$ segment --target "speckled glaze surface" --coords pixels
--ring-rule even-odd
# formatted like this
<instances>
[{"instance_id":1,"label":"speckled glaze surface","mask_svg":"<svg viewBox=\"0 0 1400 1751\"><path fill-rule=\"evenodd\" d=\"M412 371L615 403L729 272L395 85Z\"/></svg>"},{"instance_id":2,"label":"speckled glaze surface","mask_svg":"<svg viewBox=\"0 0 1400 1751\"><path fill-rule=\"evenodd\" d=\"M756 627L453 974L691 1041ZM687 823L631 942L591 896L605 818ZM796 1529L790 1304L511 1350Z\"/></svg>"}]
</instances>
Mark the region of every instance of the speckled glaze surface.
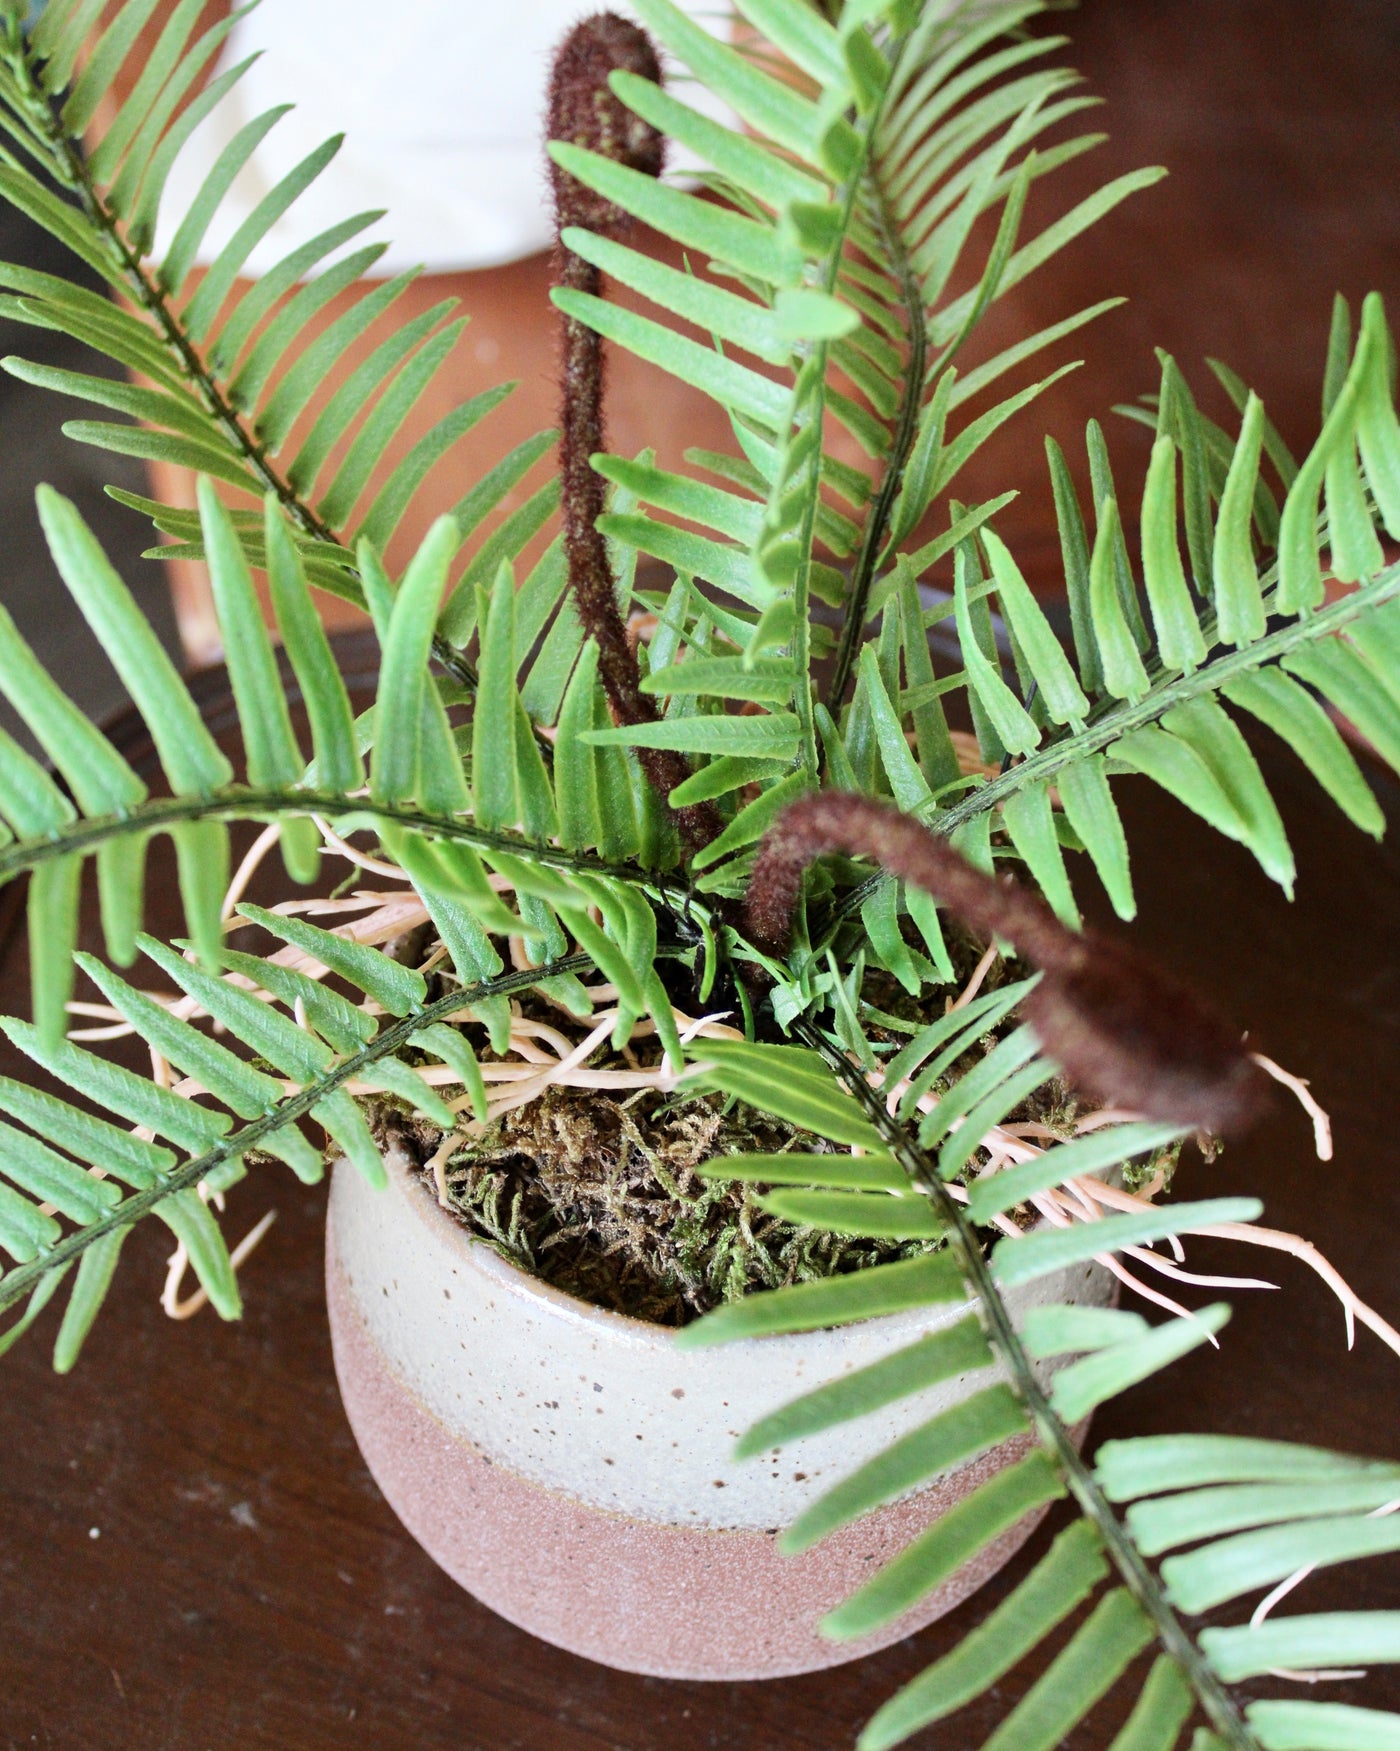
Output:
<instances>
[{"instance_id":1,"label":"speckled glaze surface","mask_svg":"<svg viewBox=\"0 0 1400 1751\"><path fill-rule=\"evenodd\" d=\"M677 1353L672 1332L583 1304L523 1274L466 1234L399 1159L389 1158L390 1190L376 1194L344 1163L335 1170L328 1221L327 1288L335 1361L347 1414L371 1473L409 1531L452 1577L507 1619L559 1646L614 1666L661 1676L726 1679L778 1676L841 1662L898 1639L952 1608L991 1575L1034 1529L1030 1516L899 1622L865 1641L835 1644L817 1636L815 1621L942 1513L1022 1450L1016 1442L995 1449L793 1559L777 1555L775 1534L833 1483L913 1426L989 1383L990 1369L956 1378L908 1403L738 1465L730 1457L736 1436L752 1422L791 1398L963 1316L962 1304L883 1318L845 1329L745 1341L711 1350ZM1017 1312L1049 1300L1109 1301L1111 1278L1092 1265L1027 1286L1013 1297Z\"/></svg>"}]
</instances>

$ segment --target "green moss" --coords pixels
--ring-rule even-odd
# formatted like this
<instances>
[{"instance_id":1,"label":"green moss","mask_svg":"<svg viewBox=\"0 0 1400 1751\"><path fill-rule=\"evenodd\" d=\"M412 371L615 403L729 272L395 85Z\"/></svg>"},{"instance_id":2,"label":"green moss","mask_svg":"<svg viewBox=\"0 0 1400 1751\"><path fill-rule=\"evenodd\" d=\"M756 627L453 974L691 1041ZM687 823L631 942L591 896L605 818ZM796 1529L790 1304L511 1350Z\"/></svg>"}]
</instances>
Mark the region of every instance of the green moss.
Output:
<instances>
[{"instance_id":1,"label":"green moss","mask_svg":"<svg viewBox=\"0 0 1400 1751\"><path fill-rule=\"evenodd\" d=\"M699 1177L697 1166L723 1154L826 1152L832 1145L775 1117L711 1095L685 1097L650 1087L626 1093L558 1086L503 1117L448 1159L440 1181L425 1165L441 1146L442 1134L389 1097L376 1096L370 1114L382 1141L392 1139L423 1164L426 1186L471 1230L517 1266L589 1303L663 1325L679 1325L745 1293L855 1270L918 1253L926 1244L864 1241L795 1225L762 1211L754 1186ZM982 946L961 932L950 940L958 984L915 1000L879 968L866 972L859 1001L865 1038L880 1056L894 1051L970 978ZM1058 1136L1071 1136L1082 1105L1058 1077L1034 1094L1010 1119L1038 1122ZM938 1095L964 1075L1019 1022L1015 1013L975 1041L930 1090ZM1023 969L998 958L986 970L981 990L994 990ZM656 1042L644 1039L627 1050L632 1068L654 1060ZM1127 1170L1131 1186L1174 1164L1174 1157ZM624 1062L603 1045L590 1061L595 1069L622 1068ZM484 1063L495 1058L480 1026L466 1025ZM542 1007L539 1016L567 1029L557 1012ZM1014 1221L1034 1222L1035 1211L1011 1212Z\"/></svg>"},{"instance_id":2,"label":"green moss","mask_svg":"<svg viewBox=\"0 0 1400 1751\"><path fill-rule=\"evenodd\" d=\"M698 1164L727 1153L826 1151L830 1145L775 1118L708 1096L683 1100L647 1089L619 1098L597 1090L551 1088L537 1100L504 1115L483 1136L448 1160L445 1176L449 1205L464 1223L519 1267L590 1303L664 1325L676 1325L748 1292L862 1268L924 1250L922 1243L882 1243L848 1239L779 1220L759 1209L751 1187L699 1177ZM426 1135L418 1145L421 1160L430 1152Z\"/></svg>"}]
</instances>

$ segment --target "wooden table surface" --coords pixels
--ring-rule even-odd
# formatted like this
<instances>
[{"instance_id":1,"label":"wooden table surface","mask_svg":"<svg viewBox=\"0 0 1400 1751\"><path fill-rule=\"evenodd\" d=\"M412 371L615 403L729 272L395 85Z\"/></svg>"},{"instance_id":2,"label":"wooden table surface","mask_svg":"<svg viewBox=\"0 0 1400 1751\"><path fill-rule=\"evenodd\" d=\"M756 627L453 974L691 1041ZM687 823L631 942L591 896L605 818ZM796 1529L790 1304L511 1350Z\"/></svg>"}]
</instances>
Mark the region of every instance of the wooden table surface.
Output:
<instances>
[{"instance_id":1,"label":"wooden table surface","mask_svg":"<svg viewBox=\"0 0 1400 1751\"><path fill-rule=\"evenodd\" d=\"M322 1193L277 1174L236 1191L235 1230L275 1202L279 1220L243 1273L248 1310L241 1324L167 1322L156 1303L168 1239L150 1223L128 1245L113 1297L75 1375L60 1381L46 1371L52 1317L0 1365L0 1745L83 1751L434 1751L703 1751L838 1751L888 1692L948 1646L1044 1552L1047 1528L972 1605L861 1665L766 1685L668 1683L614 1673L559 1652L500 1621L449 1582L399 1528L361 1463L337 1402L321 1288ZM1317 5L1259 0L1089 0L1076 24L1074 60L1109 97L1113 169L1165 159L1174 179L1126 209L1056 291L1056 311L1103 294L1107 266L1136 302L1104 323L1099 363L1045 410L1068 442L1083 416L1150 384L1153 341L1193 359L1209 346L1258 382L1287 431L1301 442L1311 424L1331 289L1395 288L1400 182L1394 70L1400 15L1388 0ZM1137 940L1201 983L1278 1058L1309 1078L1336 1123L1336 1159L1317 1164L1302 1115L1285 1106L1246 1145L1182 1174L1183 1193L1259 1192L1273 1224L1307 1232L1381 1311L1400 1323L1400 1166L1395 1107L1400 1038L1400 853L1356 834L1273 744L1261 753L1300 859L1299 899L1290 906L1240 850L1216 838L1140 782L1123 782L1142 908ZM1184 1429L1256 1433L1396 1456L1400 1361L1364 1333L1348 1356L1338 1307L1303 1267L1270 1259L1283 1292L1241 1296L1221 1354L1205 1351L1116 1402L1093 1437ZM1400 1564L1358 1564L1309 1581L1303 1606L1400 1605ZM929 1751L975 1746L1026 1686L1029 1666L999 1685L995 1702L923 1737ZM4 944L3 1008L25 1005L23 935L11 930ZM1400 1708L1400 1678L1380 1673L1371 1687L1337 1686L1329 1695ZM1081 1751L1107 1745L1123 1711L1110 1706L1070 1743ZM1024 540L1054 545L1031 499L1015 510ZM1194 1264L1241 1269L1239 1254L1196 1242ZM153 899L155 927L175 924L168 880ZM1025 446L1025 469L1041 472L1038 435ZM1394 822L1400 791L1377 780Z\"/></svg>"}]
</instances>

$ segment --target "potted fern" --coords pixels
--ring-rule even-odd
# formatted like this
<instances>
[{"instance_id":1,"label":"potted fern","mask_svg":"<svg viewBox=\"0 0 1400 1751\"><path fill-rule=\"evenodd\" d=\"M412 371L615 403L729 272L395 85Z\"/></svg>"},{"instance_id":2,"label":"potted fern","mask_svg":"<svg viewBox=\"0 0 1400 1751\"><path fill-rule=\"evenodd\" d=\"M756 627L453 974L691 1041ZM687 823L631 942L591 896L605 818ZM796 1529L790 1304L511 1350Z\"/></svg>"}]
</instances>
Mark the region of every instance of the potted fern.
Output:
<instances>
[{"instance_id":1,"label":"potted fern","mask_svg":"<svg viewBox=\"0 0 1400 1751\"><path fill-rule=\"evenodd\" d=\"M964 1704L1091 1599L1069 1642L1002 1731L1006 1744L1055 1744L1146 1648L1158 1653L1121 1744L1169 1746L1198 1709L1201 1747L1389 1744L1394 1717L1296 1699L1241 1701L1229 1686L1260 1673L1400 1658L1392 1613L1278 1617L1193 1634L1184 1617L1400 1541L1397 1465L1199 1432L1079 1453L1092 1409L1220 1330L1224 1305L1156 1322L1109 1304L1114 1283L1161 1267L1152 1243L1204 1231L1286 1248L1253 1199L1158 1202L1180 1143L1247 1124L1274 1070L1174 979L1079 925L1064 851L1086 854L1124 920L1134 901L1112 777L1142 772L1292 882L1292 855L1237 718L1276 729L1353 821L1379 833L1380 811L1328 708L1399 766L1396 570L1376 530L1400 536L1400 452L1391 339L1378 298L1335 321L1322 433L1299 464L1233 377L1238 432L1214 424L1165 361L1138 542L1124 530L1102 433L1090 427L1091 519L1053 452L1073 651L1065 650L993 525L1003 501L957 502L960 468L1042 383L967 421L963 404L1092 318L1098 305L967 369L985 308L1152 175L1123 178L1029 241L1020 234L1029 186L1084 145L1041 141L1073 108L1025 27L1035 7L745 0L742 52L660 0L636 6L656 44L741 118L725 127L665 88L651 38L606 15L579 28L556 62L551 113L565 369L558 468L505 518L486 521L550 445L525 445L435 523L398 579L381 557L436 460L488 409L461 406L376 477L385 442L451 345L416 323L360 356L394 281L317 324L374 256L340 256L368 215L320 235L236 297L247 256L329 158L313 153L196 276L200 237L267 120L237 136L158 261L151 254L171 163L237 74L200 82L222 36L179 5L96 138L80 144L151 10L127 0L82 60L100 5L52 0L33 30L4 5L0 191L68 243L113 296L7 265L5 313L77 336L136 381L7 360L9 370L127 417L72 423L74 438L202 474L196 510L121 494L171 539L158 552L207 562L244 746L231 764L76 510L46 489L38 507L54 559L152 730L170 793L154 796L0 617L0 683L47 759L0 741L1 875L28 875L33 1018L3 1023L37 1078L0 1083L0 1295L12 1344L63 1291L55 1365L73 1366L137 1219L163 1220L219 1313L238 1314L238 1279L212 1204L275 1160L310 1182L335 1156L330 1294L348 1406L371 1464L412 1524L437 1504L442 1556L513 1615L593 1654L662 1671L784 1671L900 1634L976 1584L1067 1493L1080 1515L984 1626L880 1710L861 1743L888 1746ZM647 357L724 408L736 446L676 472L604 451L601 341ZM724 1546L730 1533L710 1646L646 1635L679 1550ZM376 706L357 717L314 606L317 589L367 608L382 651ZM156 834L174 840L188 934L166 943L141 933L144 850ZM139 1037L156 1067L146 1079L89 1050L78 1022ZM624 240L642 220L716 270L680 272ZM72 954L87 863L93 863L106 954ZM657 179L666 138L712 166L702 194ZM241 895L275 852L291 897L260 909ZM531 1590L506 1555L526 1537L559 1565ZM784 1570L773 1529L787 1516L819 1559ZM296 736L273 633L304 701L310 746ZM1350 1311L1395 1348L1400 1337L1341 1286ZM602 274L646 300L646 315L605 300ZM679 1485L668 1457L710 1441Z\"/></svg>"}]
</instances>

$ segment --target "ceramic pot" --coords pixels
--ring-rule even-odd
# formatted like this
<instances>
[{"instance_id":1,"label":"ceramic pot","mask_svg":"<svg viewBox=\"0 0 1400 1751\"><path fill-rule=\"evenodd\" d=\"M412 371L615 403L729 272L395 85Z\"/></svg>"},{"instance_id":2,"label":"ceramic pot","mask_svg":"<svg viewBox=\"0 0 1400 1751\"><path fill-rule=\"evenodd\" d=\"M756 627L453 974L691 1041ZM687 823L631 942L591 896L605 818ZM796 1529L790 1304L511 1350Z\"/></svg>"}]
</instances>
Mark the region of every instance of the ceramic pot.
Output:
<instances>
[{"instance_id":1,"label":"ceramic pot","mask_svg":"<svg viewBox=\"0 0 1400 1751\"><path fill-rule=\"evenodd\" d=\"M958 1604L997 1570L1028 1537L1040 1514L1030 1515L899 1621L865 1640L836 1644L818 1637L816 1621L947 1509L1026 1449L1024 1440L1005 1443L792 1559L776 1552L776 1533L833 1483L911 1427L990 1383L991 1369L950 1380L911 1401L739 1465L730 1458L736 1436L756 1419L803 1392L963 1316L963 1304L909 1312L841 1328L677 1353L672 1331L590 1306L522 1273L469 1235L400 1159L389 1158L390 1189L376 1193L344 1162L336 1168L329 1207L326 1281L336 1368L348 1417L371 1473L407 1529L454 1579L506 1619L563 1648L615 1667L669 1678L744 1679L795 1673L846 1661L907 1635ZM1050 1301L1109 1302L1112 1279L1092 1264L1012 1291L1015 1310Z\"/></svg>"}]
</instances>

